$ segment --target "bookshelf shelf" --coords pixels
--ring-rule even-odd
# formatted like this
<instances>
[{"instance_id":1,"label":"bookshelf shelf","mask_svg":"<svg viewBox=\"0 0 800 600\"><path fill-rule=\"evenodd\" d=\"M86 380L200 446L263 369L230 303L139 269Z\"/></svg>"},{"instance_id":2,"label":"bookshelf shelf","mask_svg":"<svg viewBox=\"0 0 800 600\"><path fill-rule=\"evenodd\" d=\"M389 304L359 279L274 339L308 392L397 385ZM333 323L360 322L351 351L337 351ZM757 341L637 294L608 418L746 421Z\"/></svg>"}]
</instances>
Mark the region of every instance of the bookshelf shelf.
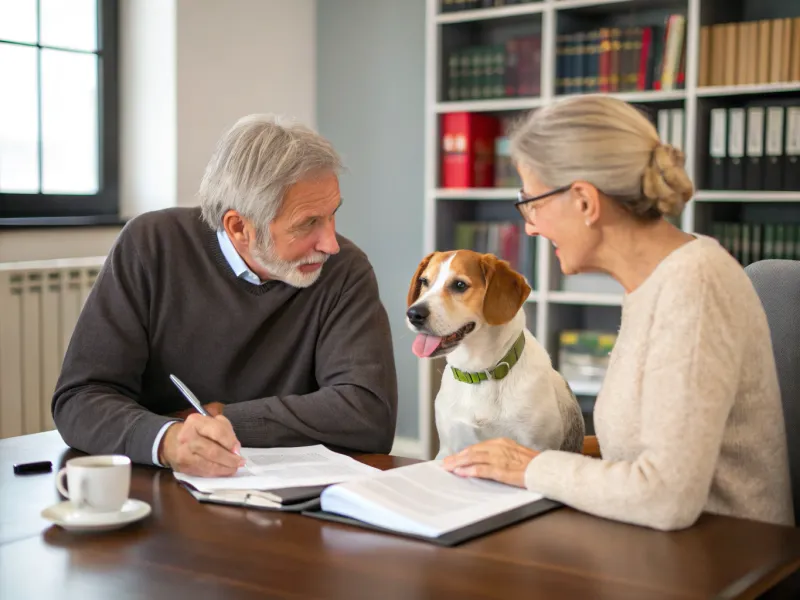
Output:
<instances>
[{"instance_id":1,"label":"bookshelf shelf","mask_svg":"<svg viewBox=\"0 0 800 600\"><path fill-rule=\"evenodd\" d=\"M554 7L557 11L561 11L586 8L599 8L603 7L624 4L640 4L651 2L651 0L552 0Z\"/></svg>"},{"instance_id":2,"label":"bookshelf shelf","mask_svg":"<svg viewBox=\"0 0 800 600\"><path fill-rule=\"evenodd\" d=\"M622 295L617 294L599 293L576 292L560 291L549 291L547 294L548 301L557 304L565 304L595 306L622 306Z\"/></svg>"},{"instance_id":3,"label":"bookshelf shelf","mask_svg":"<svg viewBox=\"0 0 800 600\"><path fill-rule=\"evenodd\" d=\"M764 149L770 107L785 106L785 123L789 128L789 108L800 103L800 81L730 86L737 81L782 81L799 78L783 64L779 75L769 74L768 78L739 78L740 62L724 63L725 78L718 80L720 66L710 64L711 28L725 26L727 42L731 23L800 17L800 11L776 0L552 0L440 13L441 0L426 0L425 201L424 254L446 247L469 247L466 241L455 243L455 227L462 223L506 223L519 217L511 205L518 193L516 177L509 177L508 139L501 133L467 133L488 148L486 140L494 137L494 152L503 160L495 164L495 187L445 188L443 181L491 186L493 178L467 171L460 157L445 163L445 154L462 131L444 126L462 118L451 113L482 113L477 117L463 120L477 128L495 120L499 132L527 112L588 89L635 90L644 86L648 91L622 91L606 94L639 106L651 118L662 139L684 150L687 173L698 190L678 223L685 231L713 235L715 225L734 223L775 223L800 220L800 191L731 191L718 188L731 187L725 163L723 182L710 176L711 113L765 106ZM525 273L533 289L526 306L528 325L558 368L560 331L617 331L624 297L621 287L590 279L577 280L561 274L559 262L546 238L538 238L521 252L527 258ZM440 381L440 365L419 361L418 456L431 459L437 441L432 406ZM502 65L500 85L485 65L482 93L454 94L451 83L461 77L477 77L479 63ZM633 49L650 48L637 58L638 69L626 71L619 66L629 59L612 53L624 47L626 36ZM674 49L669 62L680 89L668 89L668 75L661 74L668 45ZM591 45L594 53L611 52L613 56L577 67L576 56L592 56ZM599 391L599 385L579 387L583 408ZM780 173L778 181L759 187L792 188L795 180ZM524 69L520 57L528 39L536 40ZM679 38L670 46L665 36L669 25ZM800 131L800 109L794 108L794 130ZM444 166L462 165L455 178ZM621 82L626 73L637 73L638 80ZM493 48L494 62L486 58L487 48ZM593 75L615 77L612 84ZM564 83L581 75L583 83ZM484 0L471 0L471 7L480 6ZM699 88L698 82L720 84ZM614 50L619 33L623 45ZM603 42L610 31L612 45ZM452 0L467 5L470 0Z\"/></svg>"},{"instance_id":4,"label":"bookshelf shelf","mask_svg":"<svg viewBox=\"0 0 800 600\"><path fill-rule=\"evenodd\" d=\"M730 191L724 190L701 190L696 193L694 197L694 201L705 202L752 202L756 203L761 202L765 203L784 202L800 202L800 191L742 191L734 190Z\"/></svg>"},{"instance_id":5,"label":"bookshelf shelf","mask_svg":"<svg viewBox=\"0 0 800 600\"><path fill-rule=\"evenodd\" d=\"M573 392L577 396L597 396L600 392L602 384L597 382L568 381L568 383Z\"/></svg>"},{"instance_id":6,"label":"bookshelf shelf","mask_svg":"<svg viewBox=\"0 0 800 600\"><path fill-rule=\"evenodd\" d=\"M696 95L704 98L721 97L743 95L764 95L795 92L800 93L800 81L794 82L777 83L761 84L753 84L733 86L709 86L697 88Z\"/></svg>"},{"instance_id":7,"label":"bookshelf shelf","mask_svg":"<svg viewBox=\"0 0 800 600\"><path fill-rule=\"evenodd\" d=\"M462 10L454 12L441 13L436 15L436 22L440 24L448 24L487 20L542 13L546 8L548 3L540 1L518 5L470 10Z\"/></svg>"},{"instance_id":8,"label":"bookshelf shelf","mask_svg":"<svg viewBox=\"0 0 800 600\"><path fill-rule=\"evenodd\" d=\"M632 103L648 103L671 102L683 101L687 98L684 90L676 90L672 91L650 91L612 93L602 94ZM570 94L568 95L557 95L556 99L565 98L584 94Z\"/></svg>"},{"instance_id":9,"label":"bookshelf shelf","mask_svg":"<svg viewBox=\"0 0 800 600\"><path fill-rule=\"evenodd\" d=\"M451 189L445 188L439 188L434 192L437 199L476 200L501 200L512 201L516 199L518 191L516 188L455 188Z\"/></svg>"},{"instance_id":10,"label":"bookshelf shelf","mask_svg":"<svg viewBox=\"0 0 800 600\"><path fill-rule=\"evenodd\" d=\"M440 102L436 104L436 112L442 114L456 112L495 112L528 110L539 107L544 105L544 101L540 98L498 98L500 99L484 100Z\"/></svg>"}]
</instances>

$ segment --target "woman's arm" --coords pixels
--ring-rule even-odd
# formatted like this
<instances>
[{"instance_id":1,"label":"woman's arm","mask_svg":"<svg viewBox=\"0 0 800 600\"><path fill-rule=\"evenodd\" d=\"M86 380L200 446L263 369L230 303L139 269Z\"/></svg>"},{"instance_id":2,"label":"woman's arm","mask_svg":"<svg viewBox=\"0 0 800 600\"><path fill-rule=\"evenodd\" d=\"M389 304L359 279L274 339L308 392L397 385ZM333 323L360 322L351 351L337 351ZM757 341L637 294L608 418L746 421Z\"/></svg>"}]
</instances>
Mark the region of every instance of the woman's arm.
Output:
<instances>
[{"instance_id":1,"label":"woman's arm","mask_svg":"<svg viewBox=\"0 0 800 600\"><path fill-rule=\"evenodd\" d=\"M683 274L680 284L665 286L658 300L649 339L641 392L641 453L634 461L610 461L561 452L544 452L528 465L525 475L525 486L581 510L601 516L666 530L683 528L693 524L705 506L719 453L725 424L736 393L747 332L746 315L736 314L727 291L714 279L700 273ZM603 392L614 396L613 388Z\"/></svg>"}]
</instances>

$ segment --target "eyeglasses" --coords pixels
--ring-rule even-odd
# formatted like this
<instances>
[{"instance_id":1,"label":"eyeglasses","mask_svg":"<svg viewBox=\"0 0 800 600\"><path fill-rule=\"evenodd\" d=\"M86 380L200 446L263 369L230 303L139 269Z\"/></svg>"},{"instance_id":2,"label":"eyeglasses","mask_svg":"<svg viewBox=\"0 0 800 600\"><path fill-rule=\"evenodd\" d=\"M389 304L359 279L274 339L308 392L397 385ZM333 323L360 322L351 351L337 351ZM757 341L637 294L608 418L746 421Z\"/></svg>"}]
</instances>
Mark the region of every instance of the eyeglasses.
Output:
<instances>
[{"instance_id":1,"label":"eyeglasses","mask_svg":"<svg viewBox=\"0 0 800 600\"><path fill-rule=\"evenodd\" d=\"M572 184L562 186L536 196L527 196L522 189L518 191L518 199L514 204L525 221L530 222L534 217L536 208L546 203L541 201L565 192L571 189Z\"/></svg>"}]
</instances>

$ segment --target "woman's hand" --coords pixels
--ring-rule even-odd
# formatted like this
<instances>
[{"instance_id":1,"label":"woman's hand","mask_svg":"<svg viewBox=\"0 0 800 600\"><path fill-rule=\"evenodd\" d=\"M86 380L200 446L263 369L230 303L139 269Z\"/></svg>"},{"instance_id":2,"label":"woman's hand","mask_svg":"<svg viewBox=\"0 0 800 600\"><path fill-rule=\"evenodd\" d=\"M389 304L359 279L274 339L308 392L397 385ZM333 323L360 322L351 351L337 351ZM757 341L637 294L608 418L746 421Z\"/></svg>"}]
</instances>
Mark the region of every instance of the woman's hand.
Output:
<instances>
[{"instance_id":1,"label":"woman's hand","mask_svg":"<svg viewBox=\"0 0 800 600\"><path fill-rule=\"evenodd\" d=\"M508 439L502 438L479 443L469 447L454 455L445 458L443 464L446 470L465 477L476 477L495 480L499 482L524 488L524 476L527 466L539 453Z\"/></svg>"}]
</instances>

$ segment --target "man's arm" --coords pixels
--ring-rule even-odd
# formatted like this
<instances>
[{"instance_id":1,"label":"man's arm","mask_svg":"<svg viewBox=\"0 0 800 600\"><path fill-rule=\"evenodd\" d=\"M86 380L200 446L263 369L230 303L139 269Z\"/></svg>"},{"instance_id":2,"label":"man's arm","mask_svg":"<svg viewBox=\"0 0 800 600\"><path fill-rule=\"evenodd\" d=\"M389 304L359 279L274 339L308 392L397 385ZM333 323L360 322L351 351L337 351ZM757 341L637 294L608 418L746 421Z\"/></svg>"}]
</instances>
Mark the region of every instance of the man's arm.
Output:
<instances>
[{"instance_id":1,"label":"man's arm","mask_svg":"<svg viewBox=\"0 0 800 600\"><path fill-rule=\"evenodd\" d=\"M390 327L387 314L380 300L376 278L369 262L363 256L353 261L345 287L322 326L316 349L316 376L320 389L310 394L263 398L227 405L224 410L243 446L276 446L321 443L364 452L386 453L391 449L395 433L397 406L397 382Z\"/></svg>"},{"instance_id":2,"label":"man's arm","mask_svg":"<svg viewBox=\"0 0 800 600\"><path fill-rule=\"evenodd\" d=\"M88 297L72 334L52 402L53 417L60 434L69 446L88 453L123 453L137 463L152 464L156 436L165 424L175 420L151 412L137 402L141 389L141 377L148 359L147 325L149 289L147 279L130 232L131 224L123 230L111 251Z\"/></svg>"}]
</instances>

